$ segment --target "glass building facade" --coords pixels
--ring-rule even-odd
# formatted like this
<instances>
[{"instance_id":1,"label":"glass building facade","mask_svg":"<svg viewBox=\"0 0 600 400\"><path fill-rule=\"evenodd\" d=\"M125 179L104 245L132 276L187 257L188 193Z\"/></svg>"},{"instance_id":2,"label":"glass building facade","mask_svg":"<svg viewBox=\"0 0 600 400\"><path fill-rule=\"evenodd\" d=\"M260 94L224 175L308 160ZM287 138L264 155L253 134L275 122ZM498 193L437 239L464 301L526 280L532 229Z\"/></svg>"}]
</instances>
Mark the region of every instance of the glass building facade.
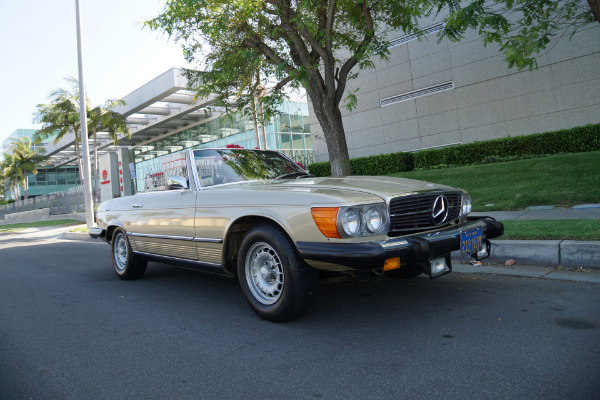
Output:
<instances>
[{"instance_id":1,"label":"glass building facade","mask_svg":"<svg viewBox=\"0 0 600 400\"><path fill-rule=\"evenodd\" d=\"M33 197L65 190L80 185L79 172L78 166L64 166L55 168L41 167L37 168L38 172L37 175L30 173L27 174L28 184L28 193L29 197ZM44 144L54 141L52 137L48 138L38 145L33 144L33 137L37 130L35 129L17 129L3 141L3 152L7 152L12 142L23 137L29 138L32 142L32 149L42 148ZM12 199L14 195L12 190L10 190L8 183L5 183L5 194L8 199ZM24 189L21 185L20 190L22 199L24 195Z\"/></svg>"},{"instance_id":2,"label":"glass building facade","mask_svg":"<svg viewBox=\"0 0 600 400\"><path fill-rule=\"evenodd\" d=\"M38 175L28 174L29 196L36 196L66 190L66 189L80 185L79 172L78 167L68 166L53 168L38 168Z\"/></svg>"},{"instance_id":3,"label":"glass building facade","mask_svg":"<svg viewBox=\"0 0 600 400\"><path fill-rule=\"evenodd\" d=\"M137 188L144 187L144 183L148 176L160 173L161 163L161 158L170 154L186 149L217 148L224 148L229 145L237 145L247 148L256 148L261 147L256 141L253 122L251 116L234 114L227 116L221 116L166 137L137 147L132 150L130 156L135 163ZM308 108L307 103L297 102L283 102L278 109L278 113L265 123L265 130L267 149L280 151L295 161L307 166L313 162L313 157ZM262 142L262 131L259 125L259 137Z\"/></svg>"}]
</instances>

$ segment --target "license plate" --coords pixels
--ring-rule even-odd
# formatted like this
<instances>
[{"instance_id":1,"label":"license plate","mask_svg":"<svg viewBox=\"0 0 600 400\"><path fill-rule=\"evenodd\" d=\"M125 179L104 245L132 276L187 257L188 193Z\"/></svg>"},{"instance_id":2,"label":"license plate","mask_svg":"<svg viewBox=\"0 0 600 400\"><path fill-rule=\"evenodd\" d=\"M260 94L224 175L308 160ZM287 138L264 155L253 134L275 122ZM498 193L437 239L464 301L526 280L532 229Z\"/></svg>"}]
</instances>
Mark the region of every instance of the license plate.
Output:
<instances>
[{"instance_id":1,"label":"license plate","mask_svg":"<svg viewBox=\"0 0 600 400\"><path fill-rule=\"evenodd\" d=\"M481 249L482 245L482 232L481 228L477 228L477 229L466 231L460 233L460 250L461 254L469 255L475 253Z\"/></svg>"}]
</instances>

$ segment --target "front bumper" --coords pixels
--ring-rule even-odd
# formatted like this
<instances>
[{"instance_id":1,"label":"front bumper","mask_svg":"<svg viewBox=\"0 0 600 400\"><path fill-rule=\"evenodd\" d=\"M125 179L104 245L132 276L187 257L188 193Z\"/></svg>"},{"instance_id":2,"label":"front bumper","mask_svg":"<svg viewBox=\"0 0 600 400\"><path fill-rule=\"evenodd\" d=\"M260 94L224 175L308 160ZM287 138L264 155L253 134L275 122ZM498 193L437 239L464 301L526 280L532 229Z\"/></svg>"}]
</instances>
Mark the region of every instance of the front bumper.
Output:
<instances>
[{"instance_id":1,"label":"front bumper","mask_svg":"<svg viewBox=\"0 0 600 400\"><path fill-rule=\"evenodd\" d=\"M490 217L469 217L466 223L454 226L435 232L415 234L387 240L383 242L341 243L296 242L296 246L301 257L307 261L317 261L340 265L357 270L367 270L383 268L386 259L400 257L402 266L419 264L440 257L446 256L453 251L460 249L460 232L481 227L484 241L501 236L504 231L503 224Z\"/></svg>"}]
</instances>

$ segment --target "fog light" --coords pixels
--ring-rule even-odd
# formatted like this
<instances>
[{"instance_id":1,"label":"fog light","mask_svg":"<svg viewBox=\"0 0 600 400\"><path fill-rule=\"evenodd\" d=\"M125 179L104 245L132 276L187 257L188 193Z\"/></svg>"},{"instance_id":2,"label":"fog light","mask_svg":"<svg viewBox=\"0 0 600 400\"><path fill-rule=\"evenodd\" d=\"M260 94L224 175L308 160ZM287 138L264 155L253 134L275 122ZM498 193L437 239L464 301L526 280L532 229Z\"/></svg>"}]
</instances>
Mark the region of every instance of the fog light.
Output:
<instances>
[{"instance_id":1,"label":"fog light","mask_svg":"<svg viewBox=\"0 0 600 400\"><path fill-rule=\"evenodd\" d=\"M395 257L397 258L390 258L385 260L384 267L383 266L384 271L387 271L400 268L401 266L400 257Z\"/></svg>"},{"instance_id":2,"label":"fog light","mask_svg":"<svg viewBox=\"0 0 600 400\"><path fill-rule=\"evenodd\" d=\"M450 268L448 267L446 257L439 257L441 258L437 258L430 260L430 265L431 277L434 277L445 273L450 272Z\"/></svg>"},{"instance_id":3,"label":"fog light","mask_svg":"<svg viewBox=\"0 0 600 400\"><path fill-rule=\"evenodd\" d=\"M490 253L491 243L490 245L489 241L486 240L482 242L482 246L480 250L476 253L476 258L478 261L486 258L489 257Z\"/></svg>"}]
</instances>

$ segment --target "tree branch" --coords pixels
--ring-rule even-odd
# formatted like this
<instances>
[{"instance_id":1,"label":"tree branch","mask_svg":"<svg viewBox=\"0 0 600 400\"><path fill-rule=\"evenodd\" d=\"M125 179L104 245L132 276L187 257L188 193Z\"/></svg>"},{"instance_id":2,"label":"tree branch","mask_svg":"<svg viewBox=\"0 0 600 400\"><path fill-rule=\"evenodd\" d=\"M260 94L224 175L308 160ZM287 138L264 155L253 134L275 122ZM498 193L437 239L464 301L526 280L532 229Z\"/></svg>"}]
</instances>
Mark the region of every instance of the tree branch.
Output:
<instances>
[{"instance_id":1,"label":"tree branch","mask_svg":"<svg viewBox=\"0 0 600 400\"><path fill-rule=\"evenodd\" d=\"M337 79L338 87L337 85L335 96L335 102L338 106L345 90L347 78L350 71L358 62L358 54L365 50L372 40L374 36L374 26L370 8L363 3L361 6L365 20L366 28L366 32L363 39L357 48L353 56L346 61L339 72Z\"/></svg>"}]
</instances>

